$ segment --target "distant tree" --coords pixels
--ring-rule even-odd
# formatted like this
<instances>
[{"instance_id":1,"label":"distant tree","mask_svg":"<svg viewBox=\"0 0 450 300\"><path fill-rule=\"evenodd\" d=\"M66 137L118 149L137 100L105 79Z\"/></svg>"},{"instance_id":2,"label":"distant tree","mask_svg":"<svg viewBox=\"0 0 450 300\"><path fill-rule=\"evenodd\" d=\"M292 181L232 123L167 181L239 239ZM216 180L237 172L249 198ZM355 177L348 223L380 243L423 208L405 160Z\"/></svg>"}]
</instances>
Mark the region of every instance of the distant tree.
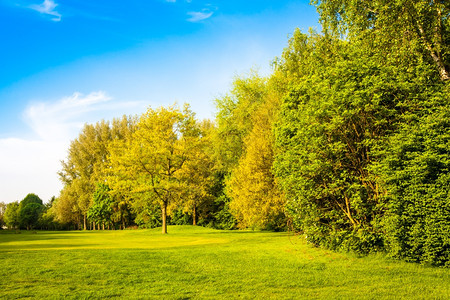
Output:
<instances>
[{"instance_id":1,"label":"distant tree","mask_svg":"<svg viewBox=\"0 0 450 300\"><path fill-rule=\"evenodd\" d=\"M196 139L192 139L191 149L188 154L188 158L180 171L181 175L180 178L186 185L182 196L184 200L182 204L184 212L192 216L192 223L196 226L202 209L206 211L210 204L214 199L212 195L212 187L214 183L215 162L213 156L212 135L214 131L214 125L210 120L206 120L199 124L200 133Z\"/></svg>"},{"instance_id":2,"label":"distant tree","mask_svg":"<svg viewBox=\"0 0 450 300\"><path fill-rule=\"evenodd\" d=\"M83 219L83 228L87 230L87 213L92 204L93 195L95 191L97 182L99 182L104 178L104 174L108 160L108 146L113 137L112 129L108 121L102 121L92 125L87 123L83 128L77 139L71 142L69 153L67 160L62 162L62 170L58 173L65 186L68 191L64 197L75 197L77 208L77 212L81 212Z\"/></svg>"},{"instance_id":3,"label":"distant tree","mask_svg":"<svg viewBox=\"0 0 450 300\"><path fill-rule=\"evenodd\" d=\"M43 210L43 206L38 204L39 203L29 203L21 208L19 212L19 216L21 227L25 228L28 230L34 229L38 224L39 217Z\"/></svg>"},{"instance_id":4,"label":"distant tree","mask_svg":"<svg viewBox=\"0 0 450 300\"><path fill-rule=\"evenodd\" d=\"M29 204L34 203L38 204L43 205L43 202L36 194L30 193L20 202L21 207L24 207Z\"/></svg>"},{"instance_id":5,"label":"distant tree","mask_svg":"<svg viewBox=\"0 0 450 300\"><path fill-rule=\"evenodd\" d=\"M84 219L81 211L78 205L77 198L75 193L70 185L66 185L62 190L53 207L56 218L57 221L62 224L71 224L79 229L83 228L83 221Z\"/></svg>"},{"instance_id":6,"label":"distant tree","mask_svg":"<svg viewBox=\"0 0 450 300\"><path fill-rule=\"evenodd\" d=\"M18 201L16 201L7 204L6 209L4 216L4 220L6 224L6 226L10 229L14 229L18 228L20 224L19 213L19 205Z\"/></svg>"},{"instance_id":7,"label":"distant tree","mask_svg":"<svg viewBox=\"0 0 450 300\"><path fill-rule=\"evenodd\" d=\"M38 226L38 221L40 216L44 210L44 206L42 200L35 194L30 193L19 203L19 215L20 227L25 228L28 230L32 229Z\"/></svg>"},{"instance_id":8,"label":"distant tree","mask_svg":"<svg viewBox=\"0 0 450 300\"><path fill-rule=\"evenodd\" d=\"M114 202L112 197L110 193L110 188L105 184L97 184L97 188L94 194L93 199L93 205L90 207L87 215L88 219L99 225L102 224L104 230L105 224L111 224L112 222L113 208Z\"/></svg>"},{"instance_id":9,"label":"distant tree","mask_svg":"<svg viewBox=\"0 0 450 300\"><path fill-rule=\"evenodd\" d=\"M55 196L53 196L48 202L44 204L43 212L41 214L38 221L39 227L40 229L47 230L54 230L63 228L63 225L58 222L57 219L55 207L57 200Z\"/></svg>"}]
</instances>

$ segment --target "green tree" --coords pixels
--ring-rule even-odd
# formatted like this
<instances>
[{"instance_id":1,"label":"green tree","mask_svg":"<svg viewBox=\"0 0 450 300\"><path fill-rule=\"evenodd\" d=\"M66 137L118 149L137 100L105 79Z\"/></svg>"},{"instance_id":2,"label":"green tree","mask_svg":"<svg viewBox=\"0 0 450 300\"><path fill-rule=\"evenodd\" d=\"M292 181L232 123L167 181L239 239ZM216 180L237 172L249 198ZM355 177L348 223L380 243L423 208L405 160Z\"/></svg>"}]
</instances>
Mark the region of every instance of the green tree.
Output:
<instances>
[{"instance_id":1,"label":"green tree","mask_svg":"<svg viewBox=\"0 0 450 300\"><path fill-rule=\"evenodd\" d=\"M299 46L296 57L300 57L309 61L299 64L300 80L292 87L288 96L284 98L276 128L277 156L275 162L277 176L288 198L287 208L293 218L295 226L306 233L310 241L333 248L340 247L351 248L358 251L370 251L376 247L382 247L380 234L373 227L379 216L379 202L380 190L373 175L367 170L372 161L371 150L392 126L398 112L396 106L401 95L401 87L394 89L388 88L393 83L386 83L391 70L372 55L373 49L363 43L351 43L326 36L321 36L313 33L308 36L297 32L294 38L300 40L294 43Z\"/></svg>"},{"instance_id":2,"label":"green tree","mask_svg":"<svg viewBox=\"0 0 450 300\"><path fill-rule=\"evenodd\" d=\"M19 217L20 227L26 228L28 230L35 228L39 225L38 222L39 218L42 213L44 209L43 203L41 199L35 194L30 193L19 203Z\"/></svg>"},{"instance_id":3,"label":"green tree","mask_svg":"<svg viewBox=\"0 0 450 300\"><path fill-rule=\"evenodd\" d=\"M443 86L438 84L434 86L426 88L427 93L415 96L421 98L422 109L403 116L408 119L400 125L399 130L388 138L387 143L383 148L378 149L379 161L373 165L374 172L379 176L380 184L387 190L382 200L385 213L381 226L384 232L387 249L390 255L410 261L427 263L435 265L450 265L450 197L449 189L450 183L450 132L449 85Z\"/></svg>"},{"instance_id":4,"label":"green tree","mask_svg":"<svg viewBox=\"0 0 450 300\"><path fill-rule=\"evenodd\" d=\"M378 98L385 103L390 100L395 106L395 112L384 120L390 127L382 142L370 148L369 154L373 162L368 168L372 173L383 197L378 198L381 216L375 226L385 238L387 250L396 257L440 265L448 264L448 198L445 186L448 171L447 162L447 135L449 93L450 49L450 6L448 1L421 1L401 0L395 1L383 0L366 2L345 0L316 1L321 17L323 26L330 33L342 34L352 45L359 45L368 51L381 70L377 77L379 90L372 90L371 95Z\"/></svg>"},{"instance_id":5,"label":"green tree","mask_svg":"<svg viewBox=\"0 0 450 300\"><path fill-rule=\"evenodd\" d=\"M4 216L4 220L6 224L9 229L14 229L19 228L20 223L19 214L19 204L17 200L16 202L12 202L7 204L6 209Z\"/></svg>"},{"instance_id":6,"label":"green tree","mask_svg":"<svg viewBox=\"0 0 450 300\"><path fill-rule=\"evenodd\" d=\"M20 222L21 226L22 227L26 228L28 230L34 229L38 224L39 218L43 210L43 206L37 203L30 203L20 208L19 215Z\"/></svg>"},{"instance_id":7,"label":"green tree","mask_svg":"<svg viewBox=\"0 0 450 300\"><path fill-rule=\"evenodd\" d=\"M104 229L106 224L112 224L113 206L114 202L110 193L110 188L105 184L97 184L97 188L93 196L93 205L90 207L87 215L90 220L98 224L102 224Z\"/></svg>"},{"instance_id":8,"label":"green tree","mask_svg":"<svg viewBox=\"0 0 450 300\"><path fill-rule=\"evenodd\" d=\"M433 66L434 70L443 81L450 79L450 4L446 1L383 0L369 1L334 0L316 0L322 23L325 29L347 36L350 40L362 38L366 38L368 43L374 43L380 52L384 52L388 56L395 57L399 61L405 59L404 55L411 53L420 57Z\"/></svg>"},{"instance_id":9,"label":"green tree","mask_svg":"<svg viewBox=\"0 0 450 300\"><path fill-rule=\"evenodd\" d=\"M43 202L36 194L30 193L20 202L20 205L23 207L29 204L34 203L41 205L43 205Z\"/></svg>"}]
</instances>

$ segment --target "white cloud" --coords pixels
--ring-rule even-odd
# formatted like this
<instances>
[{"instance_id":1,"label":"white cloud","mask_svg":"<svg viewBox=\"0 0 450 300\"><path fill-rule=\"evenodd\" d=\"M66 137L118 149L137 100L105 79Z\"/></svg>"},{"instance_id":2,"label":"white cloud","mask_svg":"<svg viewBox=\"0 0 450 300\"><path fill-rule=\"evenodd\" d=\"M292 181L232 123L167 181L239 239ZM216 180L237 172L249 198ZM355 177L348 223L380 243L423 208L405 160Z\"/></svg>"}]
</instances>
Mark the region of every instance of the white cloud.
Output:
<instances>
[{"instance_id":1,"label":"white cloud","mask_svg":"<svg viewBox=\"0 0 450 300\"><path fill-rule=\"evenodd\" d=\"M39 137L40 139L48 141L63 140L73 136L74 132L78 132L86 121L81 116L93 111L104 109L103 103L110 101L112 99L100 90L86 95L76 92L72 96L63 98L55 103L49 103L41 102L30 105L25 111L23 117L25 121L30 127Z\"/></svg>"},{"instance_id":2,"label":"white cloud","mask_svg":"<svg viewBox=\"0 0 450 300\"><path fill-rule=\"evenodd\" d=\"M187 21L192 22L197 22L210 18L213 14L213 12L207 11L203 10L205 11L197 12L190 12L186 13L191 17L187 19Z\"/></svg>"},{"instance_id":3,"label":"white cloud","mask_svg":"<svg viewBox=\"0 0 450 300\"><path fill-rule=\"evenodd\" d=\"M61 20L61 14L54 10L59 5L52 0L43 0L45 1L41 4L37 5L32 5L28 8L30 8L41 13L53 16L52 20L57 22Z\"/></svg>"}]
</instances>

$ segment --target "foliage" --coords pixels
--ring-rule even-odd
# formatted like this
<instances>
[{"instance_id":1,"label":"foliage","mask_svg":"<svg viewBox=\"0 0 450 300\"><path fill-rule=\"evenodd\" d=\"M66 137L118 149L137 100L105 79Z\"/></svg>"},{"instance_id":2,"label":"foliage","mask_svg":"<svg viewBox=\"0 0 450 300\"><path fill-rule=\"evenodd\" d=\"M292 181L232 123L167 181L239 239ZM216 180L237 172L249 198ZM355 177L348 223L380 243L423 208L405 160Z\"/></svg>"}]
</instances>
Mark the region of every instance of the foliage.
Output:
<instances>
[{"instance_id":1,"label":"foliage","mask_svg":"<svg viewBox=\"0 0 450 300\"><path fill-rule=\"evenodd\" d=\"M369 38L368 43L377 42L378 51L387 53L391 56L396 56L399 61L404 59L403 55L410 53L418 56L432 66L439 75L440 79L445 81L450 79L450 4L446 1L377 0L368 2L347 0L317 0L313 2L318 3L318 9L324 28L348 37L350 39Z\"/></svg>"},{"instance_id":2,"label":"foliage","mask_svg":"<svg viewBox=\"0 0 450 300\"><path fill-rule=\"evenodd\" d=\"M39 225L38 221L40 216L43 212L44 208L42 200L36 195L31 193L26 196L19 204L19 208L18 215L20 228L25 228L28 230L38 227Z\"/></svg>"},{"instance_id":3,"label":"foliage","mask_svg":"<svg viewBox=\"0 0 450 300\"><path fill-rule=\"evenodd\" d=\"M367 167L370 163L369 148L384 130L384 119L390 115L390 103L380 103L379 97L373 96L373 91L378 89L379 65L362 55L363 50L341 41L313 34L309 36L298 33L293 37L301 47L295 50L301 53L300 57L308 57L308 61L299 68L304 77L291 90L289 95L284 98L278 123L276 125L276 137L278 152L275 162L275 168L279 179L288 198L288 210L293 219L295 226L305 232L311 242L333 248L344 246L343 241L350 241L350 236L356 236L351 232L365 235L372 232L372 222L376 216L377 194L376 187L367 171ZM377 245L366 245L355 246L364 251ZM366 241L365 236L360 242Z\"/></svg>"},{"instance_id":4,"label":"foliage","mask_svg":"<svg viewBox=\"0 0 450 300\"><path fill-rule=\"evenodd\" d=\"M4 220L6 224L6 226L10 229L14 229L18 228L20 224L19 213L19 204L16 200L16 202L12 202L7 204L5 213L4 214Z\"/></svg>"},{"instance_id":5,"label":"foliage","mask_svg":"<svg viewBox=\"0 0 450 300\"><path fill-rule=\"evenodd\" d=\"M214 213L211 219L210 223L207 224L209 227L228 230L236 228L237 221L233 214L232 214L229 206L230 200L225 194L223 194L216 198L214 202Z\"/></svg>"},{"instance_id":6,"label":"foliage","mask_svg":"<svg viewBox=\"0 0 450 300\"><path fill-rule=\"evenodd\" d=\"M380 160L374 167L374 171L379 175L381 180L388 191L383 202L386 212L383 222L388 250L391 255L411 261L429 263L435 265L450 265L450 241L449 237L450 227L450 126L449 93L448 86L440 92L440 86L435 86L433 95L428 94L422 100L423 110L408 114L409 122L404 122L397 133L389 137L386 147L379 149Z\"/></svg>"},{"instance_id":7,"label":"foliage","mask_svg":"<svg viewBox=\"0 0 450 300\"><path fill-rule=\"evenodd\" d=\"M60 220L64 222L72 222L79 225L82 224L83 228L87 230L87 214L91 206L97 183L101 182L106 177L106 173L108 169L109 145L113 140L119 140L127 138L133 129L135 121L132 117L125 116L120 119L114 119L111 123L102 120L93 125L87 124L84 126L77 139L71 142L67 160L62 162L62 170L58 173L64 186L61 196L56 207L56 212ZM80 223L80 214L82 219L82 223Z\"/></svg>"},{"instance_id":8,"label":"foliage","mask_svg":"<svg viewBox=\"0 0 450 300\"><path fill-rule=\"evenodd\" d=\"M113 204L114 202L110 194L110 188L105 184L101 184L99 183L93 196L93 205L89 209L87 215L88 219L93 222L100 224L110 223L111 218L113 213Z\"/></svg>"},{"instance_id":9,"label":"foliage","mask_svg":"<svg viewBox=\"0 0 450 300\"><path fill-rule=\"evenodd\" d=\"M264 98L267 92L267 88L266 79L262 78L253 72L246 78L236 78L233 84L233 88L230 94L215 100L217 111L216 117L217 127L214 142L216 158L220 164L222 171L228 172L237 165L238 161L245 150L244 143L245 138L251 130L252 126L251 118L253 114L264 101Z\"/></svg>"},{"instance_id":10,"label":"foliage","mask_svg":"<svg viewBox=\"0 0 450 300\"><path fill-rule=\"evenodd\" d=\"M241 157L236 167L232 170L230 178L227 182L227 190L232 200L230 204L233 213L237 219L240 227L281 228L285 226L284 217L284 198L277 185L276 180L272 172L272 166L274 158L274 141L272 133L272 126L278 107L278 103L277 98L273 95L265 95L265 101L253 114L251 118L253 127L244 140L244 146L245 152Z\"/></svg>"},{"instance_id":11,"label":"foliage","mask_svg":"<svg viewBox=\"0 0 450 300\"><path fill-rule=\"evenodd\" d=\"M279 95L273 81L268 80L253 73L247 79L239 78L234 81L233 88L230 94L225 97L216 100L218 127L216 133L216 156L222 171L226 174L225 186L227 195L230 200L230 208L238 223L241 228L252 227L273 227L278 228L283 226L283 221L279 222L275 221L284 215L283 203L284 199L277 186L272 172L273 152L273 144L272 126L279 104Z\"/></svg>"},{"instance_id":12,"label":"foliage","mask_svg":"<svg viewBox=\"0 0 450 300\"><path fill-rule=\"evenodd\" d=\"M213 157L214 153L211 145L215 128L213 123L209 120L205 120L198 125L199 133L197 138L191 140L191 146L188 154L188 158L180 171L180 179L185 185L181 196L183 199L181 206L183 212L192 217L182 216L183 220L191 219L193 225L197 225L197 222L202 222L207 216L210 210L212 202L214 201L213 190L216 168L216 162ZM184 221L181 224L173 223L179 225L185 225ZM175 216L172 214L172 223Z\"/></svg>"},{"instance_id":13,"label":"foliage","mask_svg":"<svg viewBox=\"0 0 450 300\"><path fill-rule=\"evenodd\" d=\"M21 206L24 207L29 204L35 203L36 204L43 205L43 201L35 194L31 193L27 195L20 203Z\"/></svg>"},{"instance_id":14,"label":"foliage","mask_svg":"<svg viewBox=\"0 0 450 300\"><path fill-rule=\"evenodd\" d=\"M167 217L168 209L172 209L169 205L175 206L185 188L185 183L182 179L182 169L186 162L191 158L189 154L194 150L200 132L193 114L187 105L183 111L176 107L162 108L155 110L149 108L146 113L141 116L136 130L133 134L131 139L125 143L117 143L112 146L111 164L113 172L121 174L125 180L133 180L134 193L142 193L151 194L151 198L160 205L162 212L162 232L167 234Z\"/></svg>"},{"instance_id":15,"label":"foliage","mask_svg":"<svg viewBox=\"0 0 450 300\"><path fill-rule=\"evenodd\" d=\"M386 249L398 257L440 265L446 264L448 259L447 225L448 221L446 177L448 173L446 153L448 116L442 108L448 105L448 23L448 6L440 2L385 1L359 2L343 0L316 1L324 28L324 35L295 33L277 66L282 74L293 74L289 93L284 99L276 128L277 156L274 164L276 172L287 198L287 209L296 228L305 232L310 242L332 248L341 248L364 252Z\"/></svg>"}]
</instances>

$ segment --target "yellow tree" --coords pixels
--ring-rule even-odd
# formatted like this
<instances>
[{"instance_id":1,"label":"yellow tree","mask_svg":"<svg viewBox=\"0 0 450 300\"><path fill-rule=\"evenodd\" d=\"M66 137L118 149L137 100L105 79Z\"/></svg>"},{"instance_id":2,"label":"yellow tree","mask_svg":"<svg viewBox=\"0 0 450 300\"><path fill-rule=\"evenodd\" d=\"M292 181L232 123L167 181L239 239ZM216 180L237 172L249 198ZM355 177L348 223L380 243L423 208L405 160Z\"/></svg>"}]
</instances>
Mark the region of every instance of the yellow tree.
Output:
<instances>
[{"instance_id":1,"label":"yellow tree","mask_svg":"<svg viewBox=\"0 0 450 300\"><path fill-rule=\"evenodd\" d=\"M94 125L86 124L83 128L77 139L71 142L68 155L67 160L62 162L62 169L58 174L65 185L64 189L68 192L64 196L76 198L70 201L72 202L76 201L79 210L83 216L83 227L87 230L87 212L92 204L92 196L95 191L97 182L102 180L106 169L108 153L108 143L112 140L110 123L102 120Z\"/></svg>"},{"instance_id":2,"label":"yellow tree","mask_svg":"<svg viewBox=\"0 0 450 300\"><path fill-rule=\"evenodd\" d=\"M162 107L155 110L150 108L142 115L130 140L121 146L116 144L111 148L111 168L117 173L123 174L123 180L133 180L133 193L150 193L155 201L160 205L162 214L162 233L167 233L167 214L169 205L179 199L184 187L180 171L188 159L193 143L199 133L193 113L187 105L181 110L175 106L167 108Z\"/></svg>"},{"instance_id":3,"label":"yellow tree","mask_svg":"<svg viewBox=\"0 0 450 300\"><path fill-rule=\"evenodd\" d=\"M239 161L238 165L232 171L231 176L227 182L227 192L232 199L230 207L238 222L240 227L268 227L277 228L283 226L284 216L284 198L278 187L274 176L272 172L272 166L274 159L274 149L273 151L274 140L272 130L272 126L278 107L278 98L276 94L268 93L264 102L252 117L253 128L244 140L245 152Z\"/></svg>"},{"instance_id":4,"label":"yellow tree","mask_svg":"<svg viewBox=\"0 0 450 300\"><path fill-rule=\"evenodd\" d=\"M215 162L213 158L212 135L215 129L214 124L209 120L205 120L199 124L200 134L192 136L190 145L189 158L183 166L181 173L181 178L186 188L183 194L183 203L184 211L192 213L193 221L193 225L197 225L197 221L199 215L198 211L201 206L213 200L213 196L211 194L211 190L215 180L214 176L215 168Z\"/></svg>"}]
</instances>

